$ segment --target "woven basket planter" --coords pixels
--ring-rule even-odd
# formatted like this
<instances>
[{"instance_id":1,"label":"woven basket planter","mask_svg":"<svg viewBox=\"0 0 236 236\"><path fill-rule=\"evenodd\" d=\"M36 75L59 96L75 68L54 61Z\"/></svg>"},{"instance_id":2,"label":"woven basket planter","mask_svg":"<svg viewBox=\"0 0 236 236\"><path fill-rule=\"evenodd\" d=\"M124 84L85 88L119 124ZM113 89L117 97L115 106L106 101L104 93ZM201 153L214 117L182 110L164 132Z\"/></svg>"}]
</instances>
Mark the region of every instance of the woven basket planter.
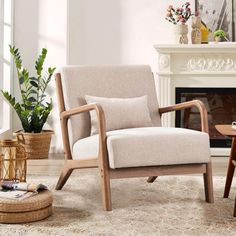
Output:
<instances>
[{"instance_id":1,"label":"woven basket planter","mask_svg":"<svg viewBox=\"0 0 236 236\"><path fill-rule=\"evenodd\" d=\"M25 133L21 131L23 130L19 130L14 133L15 134L17 138L19 143L24 147L27 155L27 159L44 159L48 158L49 149L50 147L51 137L54 132L50 130L44 130L40 133Z\"/></svg>"}]
</instances>

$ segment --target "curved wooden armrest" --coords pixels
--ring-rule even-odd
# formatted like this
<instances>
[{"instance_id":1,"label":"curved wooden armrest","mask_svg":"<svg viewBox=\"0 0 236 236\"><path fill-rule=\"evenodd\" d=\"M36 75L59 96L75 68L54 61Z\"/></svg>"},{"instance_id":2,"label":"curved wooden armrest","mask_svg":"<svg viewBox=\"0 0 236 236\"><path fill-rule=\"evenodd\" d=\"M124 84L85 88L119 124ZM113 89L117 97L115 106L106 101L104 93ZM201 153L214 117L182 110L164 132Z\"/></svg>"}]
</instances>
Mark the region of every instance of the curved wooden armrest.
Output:
<instances>
[{"instance_id":1,"label":"curved wooden armrest","mask_svg":"<svg viewBox=\"0 0 236 236\"><path fill-rule=\"evenodd\" d=\"M208 125L208 118L207 111L204 104L199 100L192 100L192 101L181 103L165 107L161 108L159 108L159 113L161 114L173 111L186 109L189 108L193 107L197 107L200 113L201 123L201 128L202 132L206 132L207 133L209 132Z\"/></svg>"},{"instance_id":2,"label":"curved wooden armrest","mask_svg":"<svg viewBox=\"0 0 236 236\"><path fill-rule=\"evenodd\" d=\"M233 165L236 167L236 161L234 160L232 160Z\"/></svg>"},{"instance_id":3,"label":"curved wooden armrest","mask_svg":"<svg viewBox=\"0 0 236 236\"><path fill-rule=\"evenodd\" d=\"M95 110L98 118L99 122L99 126L101 123L100 121L103 121L104 122L103 127L98 127L101 128L101 131L104 130L105 126L105 119L104 112L101 106L101 105L93 103L92 104L88 104L75 108L74 108L61 112L60 115L62 119L67 119L71 116L78 115L76 114L92 111L90 110Z\"/></svg>"},{"instance_id":4,"label":"curved wooden armrest","mask_svg":"<svg viewBox=\"0 0 236 236\"><path fill-rule=\"evenodd\" d=\"M66 153L71 160L71 156L72 158L69 142L69 138L67 126L67 122L70 117L81 113L88 112L95 109L98 120L98 125L99 145L99 153L100 153L105 150L106 150L106 134L105 117L104 112L101 106L102 105L97 104L93 103L95 104L90 104L84 105L79 107L64 111L60 113L61 123L62 121L62 127L64 134L67 134L64 141L66 147L67 153Z\"/></svg>"}]
</instances>

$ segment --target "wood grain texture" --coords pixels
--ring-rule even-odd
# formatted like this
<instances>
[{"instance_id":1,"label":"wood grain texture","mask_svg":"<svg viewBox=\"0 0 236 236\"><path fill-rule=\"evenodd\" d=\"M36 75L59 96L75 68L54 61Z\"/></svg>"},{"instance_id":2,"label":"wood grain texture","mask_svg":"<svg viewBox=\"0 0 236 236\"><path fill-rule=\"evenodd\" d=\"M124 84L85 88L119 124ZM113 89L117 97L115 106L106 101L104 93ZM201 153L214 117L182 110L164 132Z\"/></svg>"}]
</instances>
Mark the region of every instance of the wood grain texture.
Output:
<instances>
[{"instance_id":1,"label":"wood grain texture","mask_svg":"<svg viewBox=\"0 0 236 236\"><path fill-rule=\"evenodd\" d=\"M62 134L62 138L64 149L65 159L72 159L72 156L70 148L69 137L67 123L67 118L66 120L61 118L61 113L65 111L65 107L63 91L62 86L61 77L60 73L58 73L55 75L56 89L58 101L58 105L60 117L60 121Z\"/></svg>"},{"instance_id":2,"label":"wood grain texture","mask_svg":"<svg viewBox=\"0 0 236 236\"><path fill-rule=\"evenodd\" d=\"M212 171L212 165L211 163L207 163L206 166L206 173L203 174L204 181L205 197L206 201L209 203L214 203L214 197L213 188Z\"/></svg>"},{"instance_id":3,"label":"wood grain texture","mask_svg":"<svg viewBox=\"0 0 236 236\"><path fill-rule=\"evenodd\" d=\"M236 130L232 129L232 125L216 125L215 127L219 133L220 133L225 136L234 137L236 137Z\"/></svg>"},{"instance_id":4,"label":"wood grain texture","mask_svg":"<svg viewBox=\"0 0 236 236\"><path fill-rule=\"evenodd\" d=\"M206 171L206 164L186 164L182 165L174 165L158 166L142 167L122 168L118 169L110 170L110 177L113 179L121 178L142 177L146 177L151 175L152 176L176 175L186 174L190 174L205 173Z\"/></svg>"},{"instance_id":5,"label":"wood grain texture","mask_svg":"<svg viewBox=\"0 0 236 236\"><path fill-rule=\"evenodd\" d=\"M234 137L233 136L232 140L230 156L229 158L228 165L226 180L225 188L224 193L224 198L228 198L231 187L233 176L234 176L235 166L233 163L235 160L236 162L236 138Z\"/></svg>"},{"instance_id":6,"label":"wood grain texture","mask_svg":"<svg viewBox=\"0 0 236 236\"><path fill-rule=\"evenodd\" d=\"M102 107L98 104L90 104L82 106L68 110L65 110L64 98L61 79L61 75L59 73L55 75L58 98L60 117L62 133L64 149L65 154L65 158L70 161L65 163L55 189L60 190L62 188L68 179L74 169L94 167L99 167L100 171L101 180L102 194L104 210L108 211L112 209L111 204L110 180L109 175L109 167L107 154L106 137L105 116ZM72 116L85 112L90 112L88 111L95 110L98 120L99 149L98 156L99 157L95 157L96 161L93 158L86 163L81 161L80 162L72 159L72 154L70 146L69 136L68 129L68 119Z\"/></svg>"},{"instance_id":7,"label":"wood grain texture","mask_svg":"<svg viewBox=\"0 0 236 236\"><path fill-rule=\"evenodd\" d=\"M219 133L223 134L221 135L232 137L231 149L230 156L228 162L228 166L226 180L225 188L224 193L224 198L228 198L231 187L232 181L234 175L236 159L236 132L233 128L232 130L232 125L216 125L215 127Z\"/></svg>"},{"instance_id":8,"label":"wood grain texture","mask_svg":"<svg viewBox=\"0 0 236 236\"><path fill-rule=\"evenodd\" d=\"M159 108L159 113L161 114L174 111L181 110L193 107L197 107L200 113L201 123L201 128L202 132L210 133L209 132L208 122L208 118L207 111L204 104L199 100L195 100L187 102L186 102L173 105L165 107Z\"/></svg>"},{"instance_id":9,"label":"wood grain texture","mask_svg":"<svg viewBox=\"0 0 236 236\"><path fill-rule=\"evenodd\" d=\"M147 181L148 183L152 183L156 180L158 176L152 176L148 178Z\"/></svg>"},{"instance_id":10,"label":"wood grain texture","mask_svg":"<svg viewBox=\"0 0 236 236\"><path fill-rule=\"evenodd\" d=\"M56 186L56 190L61 190L66 182L70 176L73 170L76 169L90 168L97 167L98 165L98 159L96 158L90 158L92 159L84 160L66 160L64 164L62 169L61 174L58 181Z\"/></svg>"}]
</instances>

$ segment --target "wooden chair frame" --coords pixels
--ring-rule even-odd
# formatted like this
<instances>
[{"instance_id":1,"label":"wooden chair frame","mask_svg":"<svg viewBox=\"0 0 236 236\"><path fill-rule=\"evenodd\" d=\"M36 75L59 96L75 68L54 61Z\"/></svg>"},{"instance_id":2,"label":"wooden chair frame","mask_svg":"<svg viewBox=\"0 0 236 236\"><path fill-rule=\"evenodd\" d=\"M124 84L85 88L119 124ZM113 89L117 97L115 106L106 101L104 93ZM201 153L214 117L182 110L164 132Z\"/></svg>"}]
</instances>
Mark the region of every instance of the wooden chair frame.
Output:
<instances>
[{"instance_id":1,"label":"wooden chair frame","mask_svg":"<svg viewBox=\"0 0 236 236\"><path fill-rule=\"evenodd\" d=\"M233 216L236 217L236 198L235 196L235 200L234 211ZM234 160L232 160L233 165L236 167L236 161Z\"/></svg>"},{"instance_id":2,"label":"wooden chair frame","mask_svg":"<svg viewBox=\"0 0 236 236\"><path fill-rule=\"evenodd\" d=\"M113 169L109 168L109 164L107 150L105 120L103 109L99 104L90 104L67 110L65 108L64 98L63 93L60 73L55 74L56 82L56 86L59 104L60 119L61 123L62 134L65 156L65 162L55 190L61 190L74 169L89 168L98 167L100 172L103 206L104 210L108 211L112 210L110 183L110 179L137 177L149 177L147 181L151 183L159 176L167 175L188 174L193 174L202 173L204 178L205 198L207 202L212 203L214 202L212 177L212 169L211 162L198 164L187 164L164 166L137 167L133 168L127 168ZM82 113L92 111L90 110L95 110L98 118L99 134L99 152L97 157L92 157L88 160L73 160L69 142L68 125L68 119L72 116ZM159 110L160 115L164 113L193 107L197 107L199 109L201 118L201 131L208 133L208 121L206 108L202 102L197 100L196 100L161 108Z\"/></svg>"}]
</instances>

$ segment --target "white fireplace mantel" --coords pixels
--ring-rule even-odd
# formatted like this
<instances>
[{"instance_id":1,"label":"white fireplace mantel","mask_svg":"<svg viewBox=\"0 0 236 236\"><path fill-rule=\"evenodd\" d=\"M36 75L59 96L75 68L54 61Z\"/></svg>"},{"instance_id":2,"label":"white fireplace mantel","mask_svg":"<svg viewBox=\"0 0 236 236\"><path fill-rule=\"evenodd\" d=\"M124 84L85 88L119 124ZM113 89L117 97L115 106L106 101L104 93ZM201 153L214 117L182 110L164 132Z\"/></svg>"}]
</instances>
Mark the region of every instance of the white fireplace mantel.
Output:
<instances>
[{"instance_id":1,"label":"white fireplace mantel","mask_svg":"<svg viewBox=\"0 0 236 236\"><path fill-rule=\"evenodd\" d=\"M220 43L218 44L190 45L176 44L164 44L154 45L154 47L158 53L158 62L157 81L159 100L160 106L167 106L175 103L175 87L216 87L220 88L227 87L236 87L236 43ZM163 126L174 126L175 114L172 113L163 115ZM224 155L228 153L228 149L212 149L212 153L215 155Z\"/></svg>"}]
</instances>

